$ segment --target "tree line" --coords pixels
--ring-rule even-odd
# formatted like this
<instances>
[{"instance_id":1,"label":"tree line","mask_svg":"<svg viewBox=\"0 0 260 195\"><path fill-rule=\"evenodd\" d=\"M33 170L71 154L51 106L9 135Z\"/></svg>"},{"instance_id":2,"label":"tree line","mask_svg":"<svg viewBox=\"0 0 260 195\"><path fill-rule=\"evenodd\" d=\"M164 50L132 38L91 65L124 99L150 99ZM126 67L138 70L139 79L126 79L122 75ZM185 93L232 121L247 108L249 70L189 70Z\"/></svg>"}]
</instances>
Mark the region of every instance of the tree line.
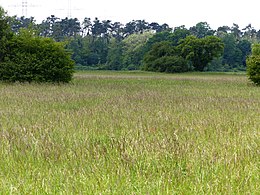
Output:
<instances>
[{"instance_id":1,"label":"tree line","mask_svg":"<svg viewBox=\"0 0 260 195\"><path fill-rule=\"evenodd\" d=\"M156 22L149 23L144 20L133 20L125 24L118 22L113 22L110 20L100 20L97 18L92 19L87 17L81 22L76 18L59 18L52 15L44 20L39 24L36 23L33 17L28 18L15 16L9 17L9 24L13 32L19 34L20 28L26 28L33 29L38 36L51 38L58 42L66 42L66 49L72 52L72 58L79 69L97 69L120 70L132 70L141 69L157 71L167 71L174 72L174 67L171 71L164 68L151 68L163 64L184 63L181 69L175 71L193 70L204 71L244 71L246 68L246 58L251 52L251 45L260 41L260 31L253 28L250 24L242 29L236 24L232 26L221 26L214 31L207 22L201 22L189 28L182 26L172 28L167 24L159 24ZM152 49L156 50L155 47L165 49L169 46L169 50L166 55L171 56L171 59L162 55L151 58L152 53ZM210 40L216 43L216 51L206 51L205 46L209 44ZM205 52L213 54L203 61L199 62L198 59L206 56ZM148 62L154 58L157 59L157 65ZM193 51L187 53L188 47L193 47ZM223 49L220 43L216 42L217 38L223 43ZM200 63L202 67L198 68L194 63ZM185 50L182 46L186 48L186 53L180 50ZM197 51L199 47L202 51ZM161 43L161 47L157 46ZM214 45L210 45L214 49ZM206 38L211 36L211 39ZM197 54L197 59L194 58Z\"/></svg>"}]
</instances>

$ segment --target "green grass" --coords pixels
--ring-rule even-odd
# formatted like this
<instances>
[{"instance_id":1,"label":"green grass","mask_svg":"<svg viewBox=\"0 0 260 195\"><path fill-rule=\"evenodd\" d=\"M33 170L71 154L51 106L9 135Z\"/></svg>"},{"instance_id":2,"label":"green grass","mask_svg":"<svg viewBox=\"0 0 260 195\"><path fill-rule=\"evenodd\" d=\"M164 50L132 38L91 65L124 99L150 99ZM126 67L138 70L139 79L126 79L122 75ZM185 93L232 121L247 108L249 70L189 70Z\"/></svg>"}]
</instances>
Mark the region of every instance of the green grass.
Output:
<instances>
[{"instance_id":1,"label":"green grass","mask_svg":"<svg viewBox=\"0 0 260 195\"><path fill-rule=\"evenodd\" d=\"M259 194L259 171L260 153L259 148L260 136L260 89L249 83L245 75L239 74L161 74L138 72L77 72L71 84L62 85L42 84L10 84L0 83L0 194Z\"/></svg>"}]
</instances>

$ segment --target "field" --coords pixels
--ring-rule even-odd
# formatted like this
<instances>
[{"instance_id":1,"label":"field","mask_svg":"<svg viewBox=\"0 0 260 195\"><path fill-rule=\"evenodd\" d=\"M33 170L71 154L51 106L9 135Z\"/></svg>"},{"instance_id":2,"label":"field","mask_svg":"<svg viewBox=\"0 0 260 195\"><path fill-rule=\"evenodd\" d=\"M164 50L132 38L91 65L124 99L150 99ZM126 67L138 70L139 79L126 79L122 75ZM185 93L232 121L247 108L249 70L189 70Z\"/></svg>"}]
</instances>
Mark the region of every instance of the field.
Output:
<instances>
[{"instance_id":1,"label":"field","mask_svg":"<svg viewBox=\"0 0 260 195\"><path fill-rule=\"evenodd\" d=\"M12 84L0 83L0 194L258 194L260 186L259 164L260 160L260 88L249 83L245 75L227 74L194 73L182 74L161 74L137 72L77 72L72 83L63 85L43 84Z\"/></svg>"}]
</instances>

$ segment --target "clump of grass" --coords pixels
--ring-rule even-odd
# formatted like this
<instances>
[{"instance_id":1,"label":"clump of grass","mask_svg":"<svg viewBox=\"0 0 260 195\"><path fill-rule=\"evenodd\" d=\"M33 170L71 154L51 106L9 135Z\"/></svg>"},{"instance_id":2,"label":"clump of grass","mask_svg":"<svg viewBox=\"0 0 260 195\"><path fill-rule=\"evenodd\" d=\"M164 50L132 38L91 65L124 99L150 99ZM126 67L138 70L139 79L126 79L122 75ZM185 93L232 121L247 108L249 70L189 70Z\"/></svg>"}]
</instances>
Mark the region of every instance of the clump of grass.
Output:
<instances>
[{"instance_id":1,"label":"clump of grass","mask_svg":"<svg viewBox=\"0 0 260 195\"><path fill-rule=\"evenodd\" d=\"M73 84L63 85L41 84L15 84L11 85L0 83L0 115L1 119L0 134L0 192L4 194L12 193L17 194L53 194L57 193L72 194L204 194L257 194L259 189L259 166L260 92L258 88L248 84L245 75L209 74L183 74L171 75L167 74L137 73L86 72L76 74Z\"/></svg>"}]
</instances>

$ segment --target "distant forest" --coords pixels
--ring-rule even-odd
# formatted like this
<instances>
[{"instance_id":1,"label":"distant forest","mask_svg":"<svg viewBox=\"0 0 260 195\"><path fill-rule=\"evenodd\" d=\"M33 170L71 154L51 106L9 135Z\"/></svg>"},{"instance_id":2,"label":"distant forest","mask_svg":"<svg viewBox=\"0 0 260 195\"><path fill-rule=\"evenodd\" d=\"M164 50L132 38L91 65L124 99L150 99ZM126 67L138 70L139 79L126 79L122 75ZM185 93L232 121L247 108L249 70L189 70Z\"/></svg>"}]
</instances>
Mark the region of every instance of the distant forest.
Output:
<instances>
[{"instance_id":1,"label":"distant forest","mask_svg":"<svg viewBox=\"0 0 260 195\"><path fill-rule=\"evenodd\" d=\"M237 23L232 26L219 26L216 30L212 29L207 22L200 22L189 28L182 26L172 28L167 24L159 24L156 22L149 23L144 20L133 20L125 24L118 22L113 22L110 20L100 20L96 18L92 20L86 17L82 22L75 18L58 18L52 15L44 20L39 24L36 23L33 17L28 18L24 17L9 16L9 23L14 33L19 34L20 28L26 28L32 31L38 36L53 38L56 42L66 42L66 47L72 54L72 59L75 61L77 69L93 70L136 70L144 68L145 57L152 49L155 43L164 43L156 47L166 48L170 45L173 54L179 48L178 45L182 44L184 39L193 36L189 40L202 39L211 36L217 37L223 44L222 51L217 53L220 55L212 55L208 64L204 67L202 67L203 71L246 71L246 58L251 52L251 48L252 44L260 42L260 30L257 30L249 24L241 29ZM187 56L196 55L195 50L192 50ZM169 54L165 52L159 56L164 57ZM178 52L183 52L183 46ZM171 57L171 60L176 60L176 58Z\"/></svg>"}]
</instances>

